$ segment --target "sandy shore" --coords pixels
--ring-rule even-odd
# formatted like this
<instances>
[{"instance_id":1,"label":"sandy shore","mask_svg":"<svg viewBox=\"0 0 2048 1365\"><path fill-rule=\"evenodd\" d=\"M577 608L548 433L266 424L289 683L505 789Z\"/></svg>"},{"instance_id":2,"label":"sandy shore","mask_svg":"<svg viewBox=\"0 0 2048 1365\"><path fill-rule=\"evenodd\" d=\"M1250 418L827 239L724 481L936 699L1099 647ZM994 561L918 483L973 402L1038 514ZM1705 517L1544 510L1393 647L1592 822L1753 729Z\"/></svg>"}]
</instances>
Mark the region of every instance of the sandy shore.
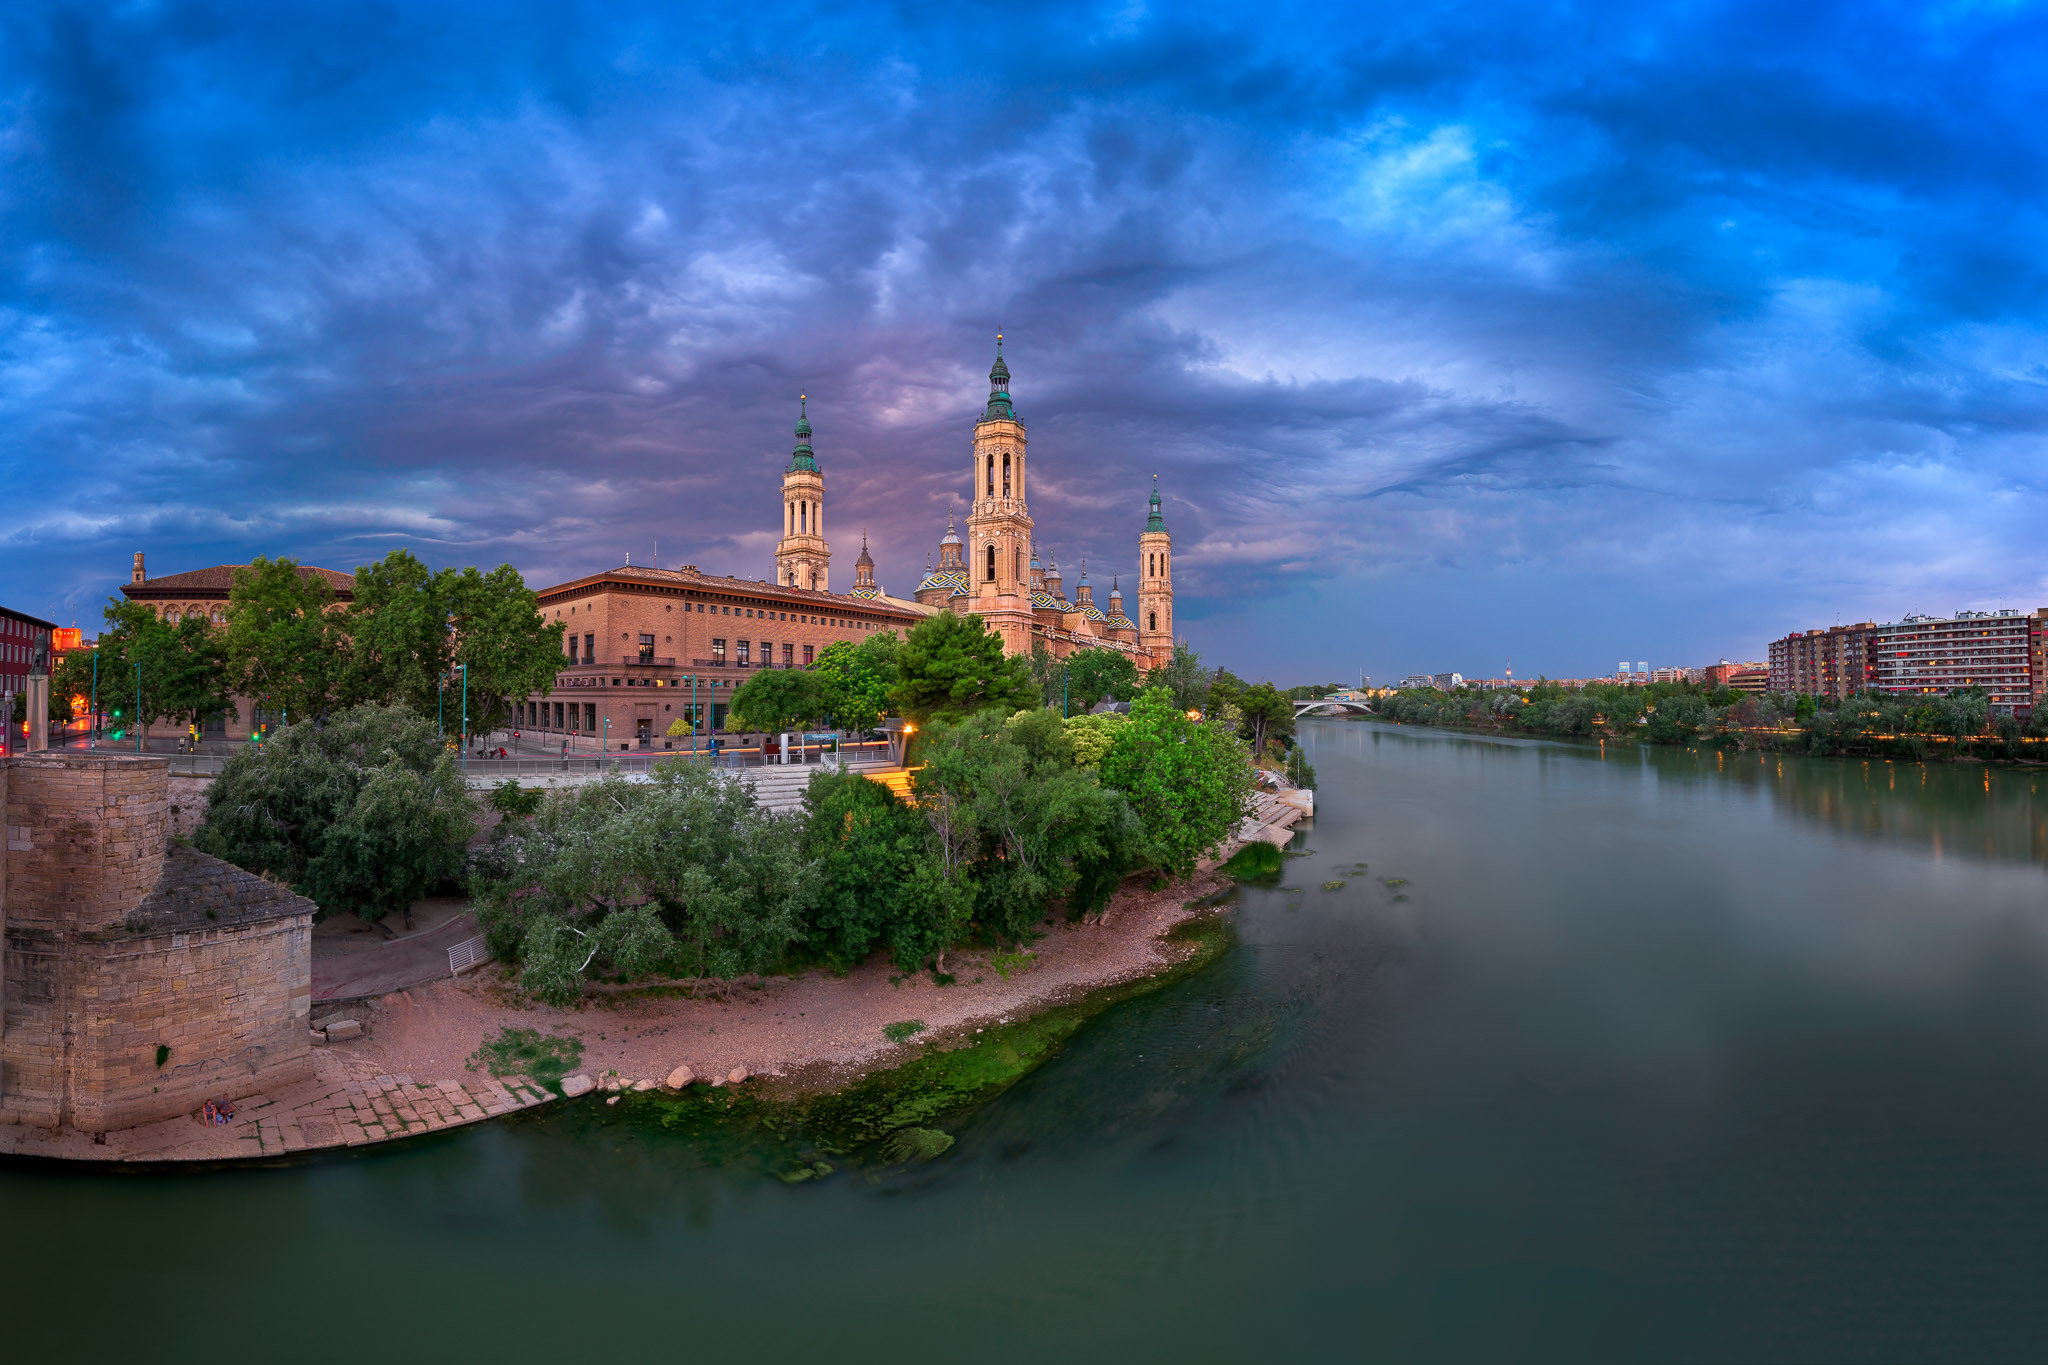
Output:
<instances>
[{"instance_id":1,"label":"sandy shore","mask_svg":"<svg viewBox=\"0 0 2048 1365\"><path fill-rule=\"evenodd\" d=\"M939 987L928 974L901 976L881 957L840 978L822 970L735 984L721 999L629 992L615 999L591 998L579 1009L557 1009L521 999L494 965L478 975L398 992L376 1001L367 1015L368 1037L332 1046L386 1073L457 1077L480 1044L508 1026L576 1036L584 1045L582 1072L658 1082L685 1064L701 1079L723 1078L739 1067L756 1077L801 1077L805 1087L825 1087L906 1056L928 1037L1017 1018L1084 993L1158 972L1191 951L1163 937L1196 912L1193 905L1229 884L1214 870L1155 892L1130 886L1118 894L1103 922L1054 926L1026 950L1032 959L998 972L987 949L949 954L955 984ZM910 1043L892 1043L883 1036L886 1026L914 1019L926 1027Z\"/></svg>"}]
</instances>

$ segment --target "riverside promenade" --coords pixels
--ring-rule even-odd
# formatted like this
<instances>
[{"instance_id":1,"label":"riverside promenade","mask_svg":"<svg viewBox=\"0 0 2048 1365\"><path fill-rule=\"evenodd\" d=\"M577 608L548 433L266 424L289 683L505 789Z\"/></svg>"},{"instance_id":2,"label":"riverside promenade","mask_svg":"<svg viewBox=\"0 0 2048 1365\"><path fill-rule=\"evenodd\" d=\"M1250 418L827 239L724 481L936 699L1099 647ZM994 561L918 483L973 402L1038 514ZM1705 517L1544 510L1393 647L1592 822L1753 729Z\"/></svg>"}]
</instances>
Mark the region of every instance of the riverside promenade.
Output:
<instances>
[{"instance_id":1,"label":"riverside promenade","mask_svg":"<svg viewBox=\"0 0 2048 1365\"><path fill-rule=\"evenodd\" d=\"M350 1056L344 1047L324 1049L315 1055L315 1079L276 1094L257 1094L237 1101L234 1118L224 1125L208 1124L195 1114L103 1134L0 1124L0 1156L142 1164L261 1160L411 1138L537 1107L558 1097L526 1077L475 1075L432 1080L378 1071L375 1062Z\"/></svg>"}]
</instances>

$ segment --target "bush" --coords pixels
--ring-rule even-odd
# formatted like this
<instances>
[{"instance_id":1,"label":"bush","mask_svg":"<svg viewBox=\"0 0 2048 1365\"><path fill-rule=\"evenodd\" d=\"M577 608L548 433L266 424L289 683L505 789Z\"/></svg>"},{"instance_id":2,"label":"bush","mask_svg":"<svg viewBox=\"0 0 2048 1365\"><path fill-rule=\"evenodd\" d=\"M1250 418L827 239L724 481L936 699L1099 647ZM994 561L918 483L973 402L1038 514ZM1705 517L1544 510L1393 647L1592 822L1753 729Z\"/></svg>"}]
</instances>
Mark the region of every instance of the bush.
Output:
<instances>
[{"instance_id":1,"label":"bush","mask_svg":"<svg viewBox=\"0 0 2048 1365\"><path fill-rule=\"evenodd\" d=\"M271 875L315 901L323 915L352 911L372 921L394 909L405 910L443 880L461 873L463 844L474 828L475 808L452 758L438 741L433 724L398 708L361 706L343 712L323 724L302 722L279 730L267 743L237 750L213 785L193 846L252 872Z\"/></svg>"},{"instance_id":2,"label":"bush","mask_svg":"<svg viewBox=\"0 0 2048 1365\"><path fill-rule=\"evenodd\" d=\"M596 972L635 977L658 971L704 980L774 969L803 933L804 916L817 892L817 865L803 855L801 821L761 811L748 787L685 760L656 764L649 783L629 783L615 776L582 788L553 793L535 818L483 851L473 868L479 922L495 954L521 964L521 986L550 1003L571 1004Z\"/></svg>"},{"instance_id":3,"label":"bush","mask_svg":"<svg viewBox=\"0 0 2048 1365\"><path fill-rule=\"evenodd\" d=\"M1117 734L1126 722L1127 716L1117 713L1073 716L1065 720L1065 728L1073 750L1075 765L1092 770L1097 770Z\"/></svg>"}]
</instances>

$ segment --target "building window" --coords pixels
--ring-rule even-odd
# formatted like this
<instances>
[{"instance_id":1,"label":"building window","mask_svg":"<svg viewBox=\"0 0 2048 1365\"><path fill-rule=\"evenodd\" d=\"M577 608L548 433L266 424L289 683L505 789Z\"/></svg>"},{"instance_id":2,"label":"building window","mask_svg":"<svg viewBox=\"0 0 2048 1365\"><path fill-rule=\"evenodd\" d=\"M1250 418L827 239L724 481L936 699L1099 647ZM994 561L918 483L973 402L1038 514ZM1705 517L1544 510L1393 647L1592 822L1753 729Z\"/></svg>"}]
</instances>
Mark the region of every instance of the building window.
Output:
<instances>
[{"instance_id":1,"label":"building window","mask_svg":"<svg viewBox=\"0 0 2048 1365\"><path fill-rule=\"evenodd\" d=\"M1011 474L1011 460L1009 452L1005 451L1003 455L1002 465L1003 471L1003 492L1005 497L1010 496L1012 487Z\"/></svg>"},{"instance_id":2,"label":"building window","mask_svg":"<svg viewBox=\"0 0 2048 1365\"><path fill-rule=\"evenodd\" d=\"M1157 616L1156 611L1148 613L1148 629L1154 631L1158 630L1157 623Z\"/></svg>"},{"instance_id":3,"label":"building window","mask_svg":"<svg viewBox=\"0 0 2048 1365\"><path fill-rule=\"evenodd\" d=\"M782 663L785 668L793 667L794 662L794 644L785 642L782 647Z\"/></svg>"},{"instance_id":4,"label":"building window","mask_svg":"<svg viewBox=\"0 0 2048 1365\"><path fill-rule=\"evenodd\" d=\"M763 640L761 644L760 660L763 667L771 667L773 662L773 648L771 642Z\"/></svg>"},{"instance_id":5,"label":"building window","mask_svg":"<svg viewBox=\"0 0 2048 1365\"><path fill-rule=\"evenodd\" d=\"M811 665L814 661L813 653L814 651L814 646L806 643L803 647L803 662L807 666Z\"/></svg>"},{"instance_id":6,"label":"building window","mask_svg":"<svg viewBox=\"0 0 2048 1365\"><path fill-rule=\"evenodd\" d=\"M717 664L724 664L726 656L726 640L722 638L715 638L711 641L713 662Z\"/></svg>"},{"instance_id":7,"label":"building window","mask_svg":"<svg viewBox=\"0 0 2048 1365\"><path fill-rule=\"evenodd\" d=\"M994 581L996 574L996 547L991 544L986 547L986 562L985 577L987 581Z\"/></svg>"},{"instance_id":8,"label":"building window","mask_svg":"<svg viewBox=\"0 0 2048 1365\"><path fill-rule=\"evenodd\" d=\"M594 733L598 730L598 722L596 714L596 707L594 703L586 703L584 707L585 713L585 730Z\"/></svg>"},{"instance_id":9,"label":"building window","mask_svg":"<svg viewBox=\"0 0 2048 1365\"><path fill-rule=\"evenodd\" d=\"M595 638L594 634L585 634L584 641L585 662L590 663L596 663L594 644Z\"/></svg>"},{"instance_id":10,"label":"building window","mask_svg":"<svg viewBox=\"0 0 2048 1365\"><path fill-rule=\"evenodd\" d=\"M736 663L743 666L750 664L750 641L741 638L737 643Z\"/></svg>"},{"instance_id":11,"label":"building window","mask_svg":"<svg viewBox=\"0 0 2048 1365\"><path fill-rule=\"evenodd\" d=\"M642 663L651 663L654 657L655 638L653 634L643 633L639 637L639 655Z\"/></svg>"},{"instance_id":12,"label":"building window","mask_svg":"<svg viewBox=\"0 0 2048 1365\"><path fill-rule=\"evenodd\" d=\"M564 704L556 701L553 705L554 720L553 729L560 730L565 729L563 714Z\"/></svg>"}]
</instances>

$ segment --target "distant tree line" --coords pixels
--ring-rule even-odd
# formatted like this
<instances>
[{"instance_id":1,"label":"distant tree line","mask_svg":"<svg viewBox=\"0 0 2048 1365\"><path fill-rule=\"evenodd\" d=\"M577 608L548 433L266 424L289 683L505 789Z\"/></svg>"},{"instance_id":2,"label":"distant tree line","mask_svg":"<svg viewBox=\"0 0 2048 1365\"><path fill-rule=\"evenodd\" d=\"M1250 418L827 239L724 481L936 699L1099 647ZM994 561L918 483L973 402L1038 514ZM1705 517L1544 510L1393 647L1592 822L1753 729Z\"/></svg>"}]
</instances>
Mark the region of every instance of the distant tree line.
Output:
<instances>
[{"instance_id":1,"label":"distant tree line","mask_svg":"<svg viewBox=\"0 0 2048 1365\"><path fill-rule=\"evenodd\" d=\"M1458 690L1408 689L1375 700L1374 711L1390 720L1493 731L1576 737L1633 737L1660 744L1721 746L1823 754L1865 753L1912 757L1955 753L1980 758L2037 757L2040 746L2027 741L2048 738L2048 710L2024 719L1992 714L1989 698L1981 687L1941 695L1905 696L1864 692L1841 700L1791 693L1746 694L1696 683L1662 683L1643 686L1599 685L1572 689L1541 683L1524 689Z\"/></svg>"}]
</instances>

